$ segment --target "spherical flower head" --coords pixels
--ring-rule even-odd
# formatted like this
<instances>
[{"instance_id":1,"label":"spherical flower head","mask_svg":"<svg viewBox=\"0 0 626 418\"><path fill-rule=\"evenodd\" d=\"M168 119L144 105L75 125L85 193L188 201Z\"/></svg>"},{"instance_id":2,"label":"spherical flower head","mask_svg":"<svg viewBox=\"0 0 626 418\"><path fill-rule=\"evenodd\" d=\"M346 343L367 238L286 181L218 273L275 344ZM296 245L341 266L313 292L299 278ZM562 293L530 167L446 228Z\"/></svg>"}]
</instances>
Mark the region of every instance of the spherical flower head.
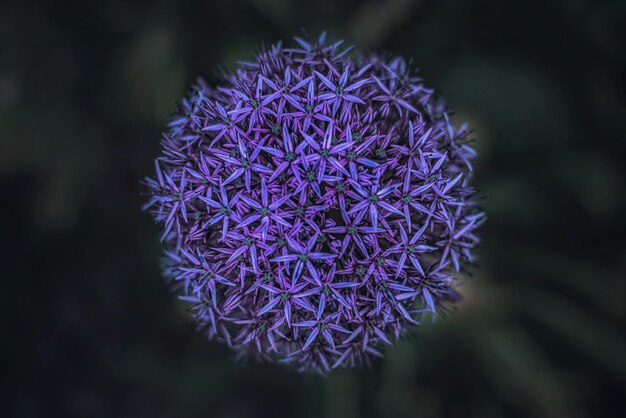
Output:
<instances>
[{"instance_id":1,"label":"spherical flower head","mask_svg":"<svg viewBox=\"0 0 626 418\"><path fill-rule=\"evenodd\" d=\"M473 201L474 191L470 184L474 151L468 143L466 126L456 129L450 122L446 105L436 100L403 58L386 59L380 56L353 57L338 43L327 43L324 34L312 42L297 38L294 46L284 49L280 43L260 53L254 62L242 64L236 72L224 75L218 86L212 87L200 80L181 104L162 140L162 153L155 162L155 176L145 180L151 197L146 207L163 228L162 237L167 247L164 273L181 299L188 301L197 324L208 338L224 342L239 355L289 363L298 370L327 372L335 367L368 364L372 357L381 357L383 349L419 323L424 313L437 313L460 297L454 288L459 273L473 258L472 251L478 242L475 231L485 218Z\"/></svg>"}]
</instances>

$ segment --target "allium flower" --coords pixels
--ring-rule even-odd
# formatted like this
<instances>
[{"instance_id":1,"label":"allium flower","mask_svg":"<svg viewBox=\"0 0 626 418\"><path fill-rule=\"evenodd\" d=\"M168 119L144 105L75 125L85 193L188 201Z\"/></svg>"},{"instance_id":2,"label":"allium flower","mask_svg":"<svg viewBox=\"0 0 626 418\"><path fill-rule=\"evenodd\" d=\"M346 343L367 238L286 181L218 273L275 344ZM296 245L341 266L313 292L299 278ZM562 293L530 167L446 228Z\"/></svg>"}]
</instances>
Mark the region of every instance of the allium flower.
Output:
<instances>
[{"instance_id":1,"label":"allium flower","mask_svg":"<svg viewBox=\"0 0 626 418\"><path fill-rule=\"evenodd\" d=\"M475 191L469 186L475 152L468 144L466 128L457 129L450 123L445 103L436 100L403 59L377 56L351 57L340 43L328 44L324 35L311 42L296 38L297 47L283 48L280 43L259 54L255 62L242 64L235 73L224 75L220 85L212 88L200 80L181 104L162 141L162 155L155 161L156 177L145 180L152 199L145 205L163 229L162 237L168 248L164 271L181 299L190 302L194 318L208 338L222 341L241 355L291 363L296 369L326 372L335 367L363 365L419 322L424 313L438 311L459 298L453 286L463 264L473 261L472 251L478 242L475 231L485 218L472 200Z\"/></svg>"}]
</instances>

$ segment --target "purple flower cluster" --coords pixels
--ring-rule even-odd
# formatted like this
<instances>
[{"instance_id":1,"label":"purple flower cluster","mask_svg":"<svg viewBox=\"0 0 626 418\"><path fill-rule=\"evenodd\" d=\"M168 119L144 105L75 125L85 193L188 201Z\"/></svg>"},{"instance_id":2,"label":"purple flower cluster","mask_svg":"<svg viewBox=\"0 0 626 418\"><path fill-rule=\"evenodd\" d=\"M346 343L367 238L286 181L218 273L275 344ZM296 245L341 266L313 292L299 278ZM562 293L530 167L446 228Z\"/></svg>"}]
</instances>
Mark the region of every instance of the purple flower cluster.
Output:
<instances>
[{"instance_id":1,"label":"purple flower cluster","mask_svg":"<svg viewBox=\"0 0 626 418\"><path fill-rule=\"evenodd\" d=\"M450 122L445 104L436 100L403 59L377 56L354 57L338 43L326 43L324 34L312 42L296 38L297 46L285 48L278 44L259 54L253 63L243 63L235 73L225 75L217 88L200 81L182 102L162 141L162 154L155 162L156 176L145 180L151 197L146 206L163 229L162 239L167 243L165 273L183 300L190 302L194 318L208 338L223 341L239 354L290 363L297 369L326 372L335 367L360 365L381 354L381 347L395 341L424 315L458 299L454 277L473 257L471 252L478 242L475 232L485 216L475 205L470 181L474 151L468 144L466 128L455 129Z\"/></svg>"}]
</instances>

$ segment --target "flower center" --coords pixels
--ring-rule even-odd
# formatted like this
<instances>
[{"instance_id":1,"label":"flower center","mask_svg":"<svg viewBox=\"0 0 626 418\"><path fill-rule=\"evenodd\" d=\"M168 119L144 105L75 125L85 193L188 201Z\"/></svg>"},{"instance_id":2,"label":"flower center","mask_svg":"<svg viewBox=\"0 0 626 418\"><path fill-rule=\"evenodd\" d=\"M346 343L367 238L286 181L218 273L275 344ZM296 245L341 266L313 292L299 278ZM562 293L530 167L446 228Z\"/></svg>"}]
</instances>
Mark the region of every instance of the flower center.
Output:
<instances>
[{"instance_id":1,"label":"flower center","mask_svg":"<svg viewBox=\"0 0 626 418\"><path fill-rule=\"evenodd\" d=\"M296 154L292 152L288 152L285 156L285 161L291 163L289 162L293 162L296 158Z\"/></svg>"}]
</instances>

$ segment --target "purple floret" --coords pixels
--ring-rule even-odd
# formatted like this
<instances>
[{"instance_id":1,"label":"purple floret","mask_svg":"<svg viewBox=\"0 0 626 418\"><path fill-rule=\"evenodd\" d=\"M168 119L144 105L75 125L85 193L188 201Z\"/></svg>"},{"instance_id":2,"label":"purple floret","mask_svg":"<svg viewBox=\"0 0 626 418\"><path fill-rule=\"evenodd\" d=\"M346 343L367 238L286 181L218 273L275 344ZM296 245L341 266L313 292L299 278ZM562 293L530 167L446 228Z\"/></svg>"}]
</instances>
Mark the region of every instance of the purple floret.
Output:
<instances>
[{"instance_id":1,"label":"purple floret","mask_svg":"<svg viewBox=\"0 0 626 418\"><path fill-rule=\"evenodd\" d=\"M403 59L377 56L353 57L339 43L327 43L324 35L311 42L296 38L297 46L285 48L278 44L259 54L255 62L243 63L235 73L225 75L215 88L200 80L182 102L162 139L162 153L155 162L155 177L145 179L151 198L145 207L162 227L162 239L167 245L164 273L181 299L190 302L193 316L208 338L226 343L239 355L289 363L299 370L326 372L336 367L368 364L372 357L382 357L382 349L418 324L425 312L434 314L460 298L454 287L462 267L474 260L472 252L479 240L475 232L485 217L474 202L471 184L473 149L469 146L465 124L458 130L450 123L446 104L436 100Z\"/></svg>"}]
</instances>

